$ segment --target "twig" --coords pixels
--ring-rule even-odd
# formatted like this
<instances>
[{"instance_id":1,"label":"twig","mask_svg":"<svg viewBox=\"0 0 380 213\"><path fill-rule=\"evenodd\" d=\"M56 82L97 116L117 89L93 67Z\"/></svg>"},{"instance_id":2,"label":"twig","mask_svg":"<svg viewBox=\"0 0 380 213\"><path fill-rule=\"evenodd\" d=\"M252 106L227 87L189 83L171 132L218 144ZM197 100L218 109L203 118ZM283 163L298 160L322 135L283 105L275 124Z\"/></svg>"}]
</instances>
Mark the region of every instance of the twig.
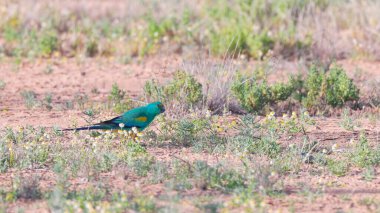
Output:
<instances>
[{"instance_id":1,"label":"twig","mask_svg":"<svg viewBox=\"0 0 380 213\"><path fill-rule=\"evenodd\" d=\"M188 165L188 170L192 172L193 170L193 166L187 161L173 154L170 155L170 156L175 158L185 163L186 163L187 167Z\"/></svg>"}]
</instances>

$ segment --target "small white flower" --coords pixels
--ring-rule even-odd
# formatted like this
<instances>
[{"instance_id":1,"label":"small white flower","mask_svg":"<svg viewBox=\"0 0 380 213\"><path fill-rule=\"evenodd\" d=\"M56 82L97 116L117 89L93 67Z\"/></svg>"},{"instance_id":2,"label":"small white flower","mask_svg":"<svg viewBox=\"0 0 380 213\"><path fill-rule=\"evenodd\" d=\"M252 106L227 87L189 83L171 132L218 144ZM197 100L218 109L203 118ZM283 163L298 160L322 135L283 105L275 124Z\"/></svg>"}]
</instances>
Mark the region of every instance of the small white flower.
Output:
<instances>
[{"instance_id":1,"label":"small white flower","mask_svg":"<svg viewBox=\"0 0 380 213\"><path fill-rule=\"evenodd\" d=\"M132 129L133 133L137 134L138 133L138 129L136 127L132 127Z\"/></svg>"},{"instance_id":2,"label":"small white flower","mask_svg":"<svg viewBox=\"0 0 380 213\"><path fill-rule=\"evenodd\" d=\"M207 110L206 113L205 117L206 115L206 118L210 118L211 116L211 111Z\"/></svg>"},{"instance_id":3,"label":"small white flower","mask_svg":"<svg viewBox=\"0 0 380 213\"><path fill-rule=\"evenodd\" d=\"M339 146L337 145L339 144L334 144L332 147L332 151L336 152L337 151Z\"/></svg>"},{"instance_id":4,"label":"small white flower","mask_svg":"<svg viewBox=\"0 0 380 213\"><path fill-rule=\"evenodd\" d=\"M125 124L124 123L120 123L119 126L120 128L124 128L125 126Z\"/></svg>"}]
</instances>

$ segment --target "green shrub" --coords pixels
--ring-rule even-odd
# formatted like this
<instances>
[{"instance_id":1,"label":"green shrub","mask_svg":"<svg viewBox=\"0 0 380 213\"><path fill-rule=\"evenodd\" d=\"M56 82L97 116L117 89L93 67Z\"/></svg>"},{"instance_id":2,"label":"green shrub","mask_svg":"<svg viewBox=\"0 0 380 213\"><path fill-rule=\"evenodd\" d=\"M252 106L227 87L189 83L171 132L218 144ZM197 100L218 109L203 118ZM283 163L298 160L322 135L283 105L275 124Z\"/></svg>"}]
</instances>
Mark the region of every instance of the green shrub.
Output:
<instances>
[{"instance_id":1,"label":"green shrub","mask_svg":"<svg viewBox=\"0 0 380 213\"><path fill-rule=\"evenodd\" d=\"M41 199L43 194L40 188L40 181L38 177L34 176L31 178L25 178L25 177L21 179L19 185L16 190L16 195L18 199L34 200Z\"/></svg>"},{"instance_id":2,"label":"green shrub","mask_svg":"<svg viewBox=\"0 0 380 213\"><path fill-rule=\"evenodd\" d=\"M355 146L353 150L350 154L350 158L353 163L358 166L363 168L365 167L376 166L380 164L380 149L379 147L373 148L369 145L368 140L365 135L364 133L361 133L359 137L359 141L358 142Z\"/></svg>"},{"instance_id":3,"label":"green shrub","mask_svg":"<svg viewBox=\"0 0 380 213\"><path fill-rule=\"evenodd\" d=\"M177 71L174 75L173 80L166 85L161 86L154 80L146 82L144 88L145 96L149 99L154 101L159 100L167 102L173 101L173 100L178 102L188 104L186 105L192 106L198 103L202 100L203 96L202 89L202 85L191 75L183 71Z\"/></svg>"},{"instance_id":4,"label":"green shrub","mask_svg":"<svg viewBox=\"0 0 380 213\"><path fill-rule=\"evenodd\" d=\"M315 66L313 66L310 70L304 85L306 89L306 96L303 100L303 105L307 108L311 108L320 104L323 104L323 97L325 93L326 89L325 76L323 72L325 71L321 70L317 70L319 69Z\"/></svg>"},{"instance_id":5,"label":"green shrub","mask_svg":"<svg viewBox=\"0 0 380 213\"><path fill-rule=\"evenodd\" d=\"M256 59L262 59L266 55L269 50L273 48L274 44L273 39L268 36L267 33L256 34L252 32L245 30L246 28L242 27L237 23L232 23L232 24L219 30L212 31L210 36L211 50L213 54L219 55L223 55L226 53L236 56L239 54L243 54L247 55Z\"/></svg>"},{"instance_id":6,"label":"green shrub","mask_svg":"<svg viewBox=\"0 0 380 213\"><path fill-rule=\"evenodd\" d=\"M270 89L271 89L271 100L276 102L279 101L284 101L288 99L292 94L294 91L294 87L290 84L281 83L277 83L273 85L272 85Z\"/></svg>"},{"instance_id":7,"label":"green shrub","mask_svg":"<svg viewBox=\"0 0 380 213\"><path fill-rule=\"evenodd\" d=\"M166 95L174 97L174 98L179 100L183 98L185 99L185 101L191 105L195 104L201 101L203 96L202 93L202 85L191 75L190 75L183 71L177 71L174 76L174 78L172 82L167 86L165 91Z\"/></svg>"},{"instance_id":8,"label":"green shrub","mask_svg":"<svg viewBox=\"0 0 380 213\"><path fill-rule=\"evenodd\" d=\"M272 85L268 85L265 75L261 81L256 76L252 77L246 76L239 74L231 87L233 93L240 103L243 108L250 112L259 112L269 105L273 105L286 100L291 96L296 100L303 104L302 105L308 109L324 110L327 106L336 107L342 107L347 101L355 101L359 99L359 90L353 82L352 79L349 79L345 72L341 67L335 66L325 73L321 68L314 66L313 65L305 79L300 75L290 77L289 83L276 83Z\"/></svg>"},{"instance_id":9,"label":"green shrub","mask_svg":"<svg viewBox=\"0 0 380 213\"><path fill-rule=\"evenodd\" d=\"M327 103L332 106L335 107L339 107L343 106L344 103L348 101L355 101L359 99L359 90L353 82L353 80L349 78L348 77L342 67L334 66L333 68L329 70L329 75L327 78L327 84L328 88L326 96Z\"/></svg>"},{"instance_id":10,"label":"green shrub","mask_svg":"<svg viewBox=\"0 0 380 213\"><path fill-rule=\"evenodd\" d=\"M86 45L86 56L89 57L95 57L99 52L98 42L94 39L91 39Z\"/></svg>"},{"instance_id":11,"label":"green shrub","mask_svg":"<svg viewBox=\"0 0 380 213\"><path fill-rule=\"evenodd\" d=\"M166 17L161 20L156 20L153 18L148 16L145 20L145 25L140 25L132 30L131 36L133 41L130 47L132 56L136 56L143 57L147 55L155 53L163 42L163 38L165 37L169 39L174 36L177 29L177 20L173 18Z\"/></svg>"},{"instance_id":12,"label":"green shrub","mask_svg":"<svg viewBox=\"0 0 380 213\"><path fill-rule=\"evenodd\" d=\"M223 170L220 166L210 167L206 162L202 161L196 161L194 164L194 177L196 180L198 186L204 189L213 188L219 189L219 190L227 192L232 192L232 191L245 188L245 181L244 177L237 172L233 170Z\"/></svg>"},{"instance_id":13,"label":"green shrub","mask_svg":"<svg viewBox=\"0 0 380 213\"><path fill-rule=\"evenodd\" d=\"M174 144L178 146L193 146L195 142L200 143L206 144L205 139L211 135L214 131L210 131L211 125L211 120L204 118L181 118L183 119L169 121L167 120L159 121L160 123L162 133L158 139L160 141L170 141Z\"/></svg>"},{"instance_id":14,"label":"green shrub","mask_svg":"<svg viewBox=\"0 0 380 213\"><path fill-rule=\"evenodd\" d=\"M275 133L270 133L266 135L263 135L257 142L253 143L253 145L251 148L251 152L254 153L264 154L271 158L275 158L281 151L281 148L278 142L278 138Z\"/></svg>"},{"instance_id":15,"label":"green shrub","mask_svg":"<svg viewBox=\"0 0 380 213\"><path fill-rule=\"evenodd\" d=\"M25 104L28 109L35 107L38 104L37 95L34 91L22 91L21 94L22 98L23 96L24 102Z\"/></svg>"},{"instance_id":16,"label":"green shrub","mask_svg":"<svg viewBox=\"0 0 380 213\"><path fill-rule=\"evenodd\" d=\"M250 112L259 112L266 106L270 104L274 104L285 100L289 98L293 92L293 88L290 84L278 83L272 85L268 85L266 81L258 81L254 78L249 78L245 76L239 75L232 85L232 93L236 96L242 107Z\"/></svg>"},{"instance_id":17,"label":"green shrub","mask_svg":"<svg viewBox=\"0 0 380 213\"><path fill-rule=\"evenodd\" d=\"M244 54L248 54L247 37L246 33L239 29L230 26L224 28L219 31L213 31L210 36L211 48L212 53L218 55L222 55L226 53L232 54L236 55L240 53Z\"/></svg>"},{"instance_id":18,"label":"green shrub","mask_svg":"<svg viewBox=\"0 0 380 213\"><path fill-rule=\"evenodd\" d=\"M247 39L247 45L249 49L248 51L250 56L256 59L263 59L263 58L269 51L269 50L273 49L274 45L274 39L270 38L267 33L260 33L262 34L248 36Z\"/></svg>"},{"instance_id":19,"label":"green shrub","mask_svg":"<svg viewBox=\"0 0 380 213\"><path fill-rule=\"evenodd\" d=\"M58 49L58 37L56 33L54 32L45 32L47 33L43 33L40 37L39 46L39 50L42 56L50 56L54 51Z\"/></svg>"},{"instance_id":20,"label":"green shrub","mask_svg":"<svg viewBox=\"0 0 380 213\"><path fill-rule=\"evenodd\" d=\"M268 85L264 82L258 82L255 80L244 77L240 75L237 79L232 86L232 91L239 101L243 108L251 112L258 111L262 110L270 101L270 89Z\"/></svg>"},{"instance_id":21,"label":"green shrub","mask_svg":"<svg viewBox=\"0 0 380 213\"><path fill-rule=\"evenodd\" d=\"M344 176L345 176L349 168L349 163L347 161L340 159L341 160L328 159L327 162L327 167L331 173L339 177Z\"/></svg>"},{"instance_id":22,"label":"green shrub","mask_svg":"<svg viewBox=\"0 0 380 213\"><path fill-rule=\"evenodd\" d=\"M355 101L359 99L359 90L354 84L351 79L349 79L344 70L340 66L335 66L327 72L325 72L320 68L313 66L310 71L308 75L304 85L306 90L306 96L303 100L303 105L309 109L313 108L322 109L329 105L333 107L342 107L346 102L351 101Z\"/></svg>"},{"instance_id":23,"label":"green shrub","mask_svg":"<svg viewBox=\"0 0 380 213\"><path fill-rule=\"evenodd\" d=\"M292 75L290 78L290 84L293 88L293 92L292 96L296 101L301 102L302 102L303 98L307 97L306 96L305 82L302 76L303 75L297 74L299 75Z\"/></svg>"},{"instance_id":24,"label":"green shrub","mask_svg":"<svg viewBox=\"0 0 380 213\"><path fill-rule=\"evenodd\" d=\"M270 130L265 124L258 123L255 117L251 115L247 115L242 117L238 134L234 136L227 139L228 143L228 148L230 152L241 153L249 153L260 154L265 155L271 158L276 157L281 151L281 147L279 143L277 143L279 136L274 130ZM261 131L265 129L267 131Z\"/></svg>"},{"instance_id":25,"label":"green shrub","mask_svg":"<svg viewBox=\"0 0 380 213\"><path fill-rule=\"evenodd\" d=\"M117 113L122 113L132 108L132 102L130 98L128 96L125 91L120 89L116 83L112 85L112 88L110 93L108 97L109 102L111 105L113 110Z\"/></svg>"},{"instance_id":26,"label":"green shrub","mask_svg":"<svg viewBox=\"0 0 380 213\"><path fill-rule=\"evenodd\" d=\"M148 18L147 23L148 21L148 26L147 30L148 32L149 38L153 40L158 39L166 35L170 35L175 30L176 26L176 20L172 18L167 18L163 20L159 21L156 21L152 18Z\"/></svg>"},{"instance_id":27,"label":"green shrub","mask_svg":"<svg viewBox=\"0 0 380 213\"><path fill-rule=\"evenodd\" d=\"M210 18L210 24L211 31L208 36L210 43L212 53L223 56L226 53L237 55L239 53L245 54L250 57L257 59L263 59L270 50L279 50L279 53L288 57L297 54L300 50L303 51L310 49L312 41L310 38L302 39L297 38L297 24L299 16L311 4L316 8L322 8L327 4L313 1L296 1L290 0L269 2L262 0L248 1L244 0L230 1L222 0L207 7L206 13ZM268 33L273 32L273 37Z\"/></svg>"}]
</instances>

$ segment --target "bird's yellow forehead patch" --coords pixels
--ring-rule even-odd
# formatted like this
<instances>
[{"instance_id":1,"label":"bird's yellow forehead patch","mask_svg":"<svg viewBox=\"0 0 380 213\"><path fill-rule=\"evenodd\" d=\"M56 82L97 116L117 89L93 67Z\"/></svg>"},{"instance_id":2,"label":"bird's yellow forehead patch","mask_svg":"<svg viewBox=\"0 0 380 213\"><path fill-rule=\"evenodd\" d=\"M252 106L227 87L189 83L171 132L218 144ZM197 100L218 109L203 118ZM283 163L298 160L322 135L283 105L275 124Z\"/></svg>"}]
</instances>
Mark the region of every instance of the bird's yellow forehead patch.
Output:
<instances>
[{"instance_id":1,"label":"bird's yellow forehead patch","mask_svg":"<svg viewBox=\"0 0 380 213\"><path fill-rule=\"evenodd\" d=\"M147 121L147 117L143 116L139 117L138 117L135 119L136 121L145 122Z\"/></svg>"}]
</instances>

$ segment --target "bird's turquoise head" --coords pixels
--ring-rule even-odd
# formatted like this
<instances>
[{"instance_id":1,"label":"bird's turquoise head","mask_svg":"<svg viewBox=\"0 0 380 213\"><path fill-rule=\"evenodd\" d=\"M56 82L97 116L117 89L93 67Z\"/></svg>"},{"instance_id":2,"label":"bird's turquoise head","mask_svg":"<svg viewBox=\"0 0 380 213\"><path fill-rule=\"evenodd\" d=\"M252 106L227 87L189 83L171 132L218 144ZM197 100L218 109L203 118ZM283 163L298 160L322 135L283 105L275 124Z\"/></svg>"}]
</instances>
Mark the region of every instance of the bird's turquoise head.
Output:
<instances>
[{"instance_id":1,"label":"bird's turquoise head","mask_svg":"<svg viewBox=\"0 0 380 213\"><path fill-rule=\"evenodd\" d=\"M152 102L154 103L150 103L147 105L146 106L147 109L150 114L157 115L161 113L165 112L165 110L164 105L160 102Z\"/></svg>"}]
</instances>

